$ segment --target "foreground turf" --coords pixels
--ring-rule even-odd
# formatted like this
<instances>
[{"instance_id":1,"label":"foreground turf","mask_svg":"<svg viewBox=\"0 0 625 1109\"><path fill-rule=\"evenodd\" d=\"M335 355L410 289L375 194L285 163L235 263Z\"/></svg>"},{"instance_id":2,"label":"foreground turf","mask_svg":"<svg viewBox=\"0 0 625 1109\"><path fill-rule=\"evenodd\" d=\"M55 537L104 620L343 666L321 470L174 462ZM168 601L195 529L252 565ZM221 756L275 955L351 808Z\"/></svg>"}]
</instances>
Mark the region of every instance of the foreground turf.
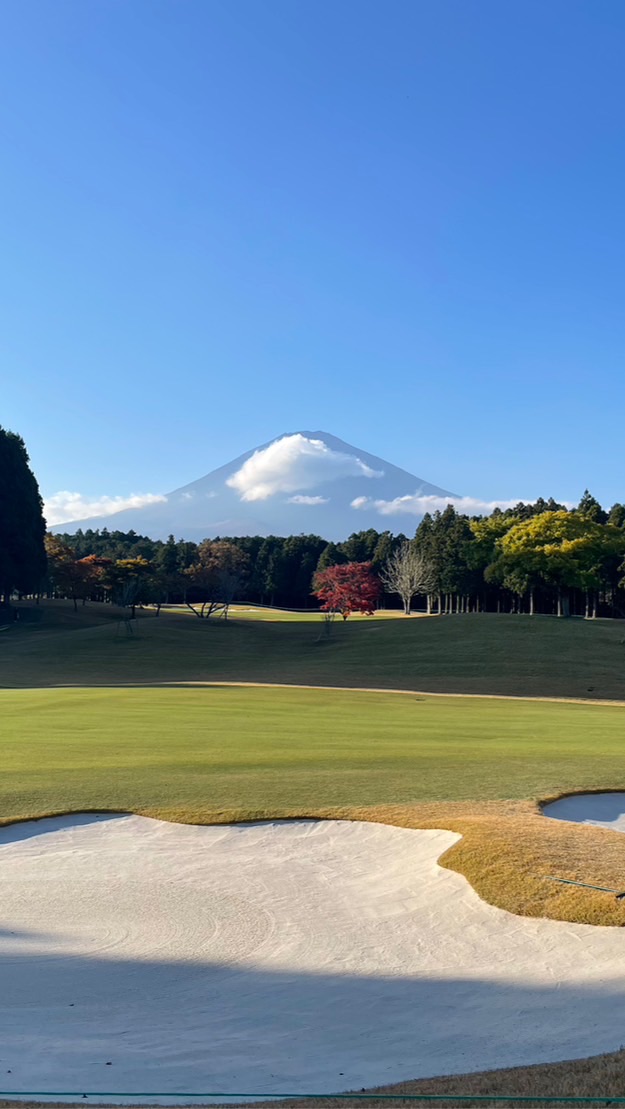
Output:
<instances>
[{"instance_id":1,"label":"foreground turf","mask_svg":"<svg viewBox=\"0 0 625 1109\"><path fill-rule=\"evenodd\" d=\"M558 885L545 879L554 874L620 889L625 885L625 837L605 830L546 820L535 800L574 790L625 788L625 709L619 707L441 699L322 691L227 689L104 689L108 684L197 680L242 680L512 695L625 699L625 653L622 624L521 617L474 616L427 620L364 620L336 626L330 640L322 638L317 620L261 621L248 612L226 625L208 625L191 616L143 617L129 639L111 606L89 606L85 611L57 602L45 607L41 623L12 627L0 640L0 686L17 688L0 693L1 742L0 821L89 808L130 810L174 820L206 822L264 816L307 815L377 820L409 827L446 827L463 836L442 862L465 875L484 899L511 912L598 924L625 926L625 903L603 894ZM460 1078L398 1087L395 1092L480 1093L620 1093L624 1069L623 1054L578 1063L475 1077L475 1086ZM91 688L54 690L31 687L80 684Z\"/></svg>"},{"instance_id":2,"label":"foreground turf","mask_svg":"<svg viewBox=\"0 0 625 1109\"><path fill-rule=\"evenodd\" d=\"M445 827L462 833L463 841L448 854L446 863L463 872L487 900L516 912L598 923L625 923L625 905L603 895L587 895L543 880L549 872L621 887L625 870L625 838L615 833L546 820L534 801L573 790L625 788L624 707L428 697L341 691L217 687L6 690L0 694L3 739L0 808L3 821L84 809L126 810L190 823L308 815L367 819L414 827Z\"/></svg>"},{"instance_id":3,"label":"foreground turf","mask_svg":"<svg viewBox=\"0 0 625 1109\"><path fill-rule=\"evenodd\" d=\"M338 691L214 687L44 690L4 692L1 697L3 728L3 772L0 783L3 816L17 816L61 807L188 808L191 813L278 814L311 807L540 797L574 789L625 786L624 739L625 711L623 707L418 697Z\"/></svg>"}]
</instances>

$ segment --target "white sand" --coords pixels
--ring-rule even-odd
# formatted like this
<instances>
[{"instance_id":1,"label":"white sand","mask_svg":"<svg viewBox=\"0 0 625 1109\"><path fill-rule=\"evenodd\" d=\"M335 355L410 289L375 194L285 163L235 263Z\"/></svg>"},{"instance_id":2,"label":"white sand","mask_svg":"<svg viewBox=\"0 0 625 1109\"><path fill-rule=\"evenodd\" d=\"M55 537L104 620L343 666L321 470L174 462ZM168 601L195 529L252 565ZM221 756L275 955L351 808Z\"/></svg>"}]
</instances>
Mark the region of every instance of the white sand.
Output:
<instances>
[{"instance_id":1,"label":"white sand","mask_svg":"<svg viewBox=\"0 0 625 1109\"><path fill-rule=\"evenodd\" d=\"M625 1040L625 931L514 917L482 902L460 875L438 868L436 860L458 837L447 831L414 831L366 823L306 822L201 828L168 824L133 816L107 818L84 815L0 829L0 1089L23 1091L122 1091L331 1092L418 1077L584 1056L619 1047Z\"/></svg>"},{"instance_id":2,"label":"white sand","mask_svg":"<svg viewBox=\"0 0 625 1109\"><path fill-rule=\"evenodd\" d=\"M580 794L563 798L544 807L543 814L549 817L555 819L601 826L620 832L625 832L625 792L609 792L608 793Z\"/></svg>"}]
</instances>

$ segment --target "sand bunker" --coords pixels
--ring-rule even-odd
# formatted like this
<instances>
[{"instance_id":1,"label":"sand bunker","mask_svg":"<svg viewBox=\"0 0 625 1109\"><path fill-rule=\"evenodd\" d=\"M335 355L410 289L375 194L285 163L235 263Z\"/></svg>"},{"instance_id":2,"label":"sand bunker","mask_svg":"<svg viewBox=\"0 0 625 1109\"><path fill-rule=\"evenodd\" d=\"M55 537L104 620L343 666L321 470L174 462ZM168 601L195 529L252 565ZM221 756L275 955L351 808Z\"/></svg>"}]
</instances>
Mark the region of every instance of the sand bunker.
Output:
<instances>
[{"instance_id":1,"label":"sand bunker","mask_svg":"<svg viewBox=\"0 0 625 1109\"><path fill-rule=\"evenodd\" d=\"M620 832L625 832L625 793L620 792L579 794L566 797L544 806L543 811L544 815L554 819L595 825L605 827Z\"/></svg>"},{"instance_id":2,"label":"sand bunker","mask_svg":"<svg viewBox=\"0 0 625 1109\"><path fill-rule=\"evenodd\" d=\"M447 831L415 831L367 823L303 822L217 827L178 826L134 816L86 816L41 821L0 830L0 1088L17 1091L120 1091L333 1092L418 1077L563 1059L616 1049L622 1042L625 1001L625 931L515 917L483 903L460 875L437 867L437 858L459 838Z\"/></svg>"}]
</instances>

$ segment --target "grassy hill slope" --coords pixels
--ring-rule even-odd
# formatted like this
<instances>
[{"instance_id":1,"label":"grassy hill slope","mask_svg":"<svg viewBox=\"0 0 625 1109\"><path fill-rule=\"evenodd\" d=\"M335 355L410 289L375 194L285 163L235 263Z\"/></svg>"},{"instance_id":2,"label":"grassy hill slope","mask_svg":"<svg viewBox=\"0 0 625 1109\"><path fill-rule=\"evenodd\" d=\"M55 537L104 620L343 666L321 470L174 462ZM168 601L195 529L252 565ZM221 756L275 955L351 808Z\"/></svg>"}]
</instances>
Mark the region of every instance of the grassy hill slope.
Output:
<instances>
[{"instance_id":1,"label":"grassy hill slope","mask_svg":"<svg viewBox=\"0 0 625 1109\"><path fill-rule=\"evenodd\" d=\"M615 621L558 620L550 617L475 615L427 619L368 619L336 623L329 638L323 639L321 623L294 620L273 622L240 617L224 622L206 622L183 614L139 615L133 636L127 636L117 619L67 632L57 621L54 604L38 627L14 628L0 636L0 687L204 681L248 681L390 689L399 688L437 692L625 700L625 626ZM101 619L100 606L92 606L82 619Z\"/></svg>"}]
</instances>

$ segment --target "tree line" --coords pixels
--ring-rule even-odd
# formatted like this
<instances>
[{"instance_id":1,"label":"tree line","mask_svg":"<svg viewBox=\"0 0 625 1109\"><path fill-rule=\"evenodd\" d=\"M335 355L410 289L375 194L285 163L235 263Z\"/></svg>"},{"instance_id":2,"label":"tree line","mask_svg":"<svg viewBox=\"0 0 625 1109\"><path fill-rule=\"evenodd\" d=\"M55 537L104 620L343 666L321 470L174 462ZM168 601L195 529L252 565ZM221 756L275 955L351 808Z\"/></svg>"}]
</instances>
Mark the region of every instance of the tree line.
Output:
<instances>
[{"instance_id":1,"label":"tree line","mask_svg":"<svg viewBox=\"0 0 625 1109\"><path fill-rule=\"evenodd\" d=\"M240 601L289 608L314 608L319 598L313 583L315 576L336 565L367 564L379 580L381 603L391 606L401 603L407 612L415 602L429 613L450 614L479 611L625 617L625 505L615 504L608 512L586 491L574 510L551 499L495 511L488 517L472 517L458 513L451 503L444 511L425 514L412 537L371 529L354 533L342 543L329 542L318 535L225 537L196 544L170 537L165 543L131 533L82 531L54 538L72 551L75 559L102 558L132 574L133 560L145 560L143 596L196 602L214 588L220 574L223 593Z\"/></svg>"},{"instance_id":2,"label":"tree line","mask_svg":"<svg viewBox=\"0 0 625 1109\"><path fill-rule=\"evenodd\" d=\"M361 580L365 612L375 594L385 606L401 604L408 613L414 604L430 613L447 614L481 611L625 617L625 505L618 503L606 510L586 491L575 509L543 498L480 518L459 514L451 503L444 511L425 514L413 536L372 529L356 532L338 544L317 535L222 537L195 543L170 536L165 542L130 532L82 529L62 535L46 534L42 502L22 438L0 427L0 607L16 595L71 597L76 605L87 600L114 601L123 605L185 603L200 617L226 612L231 600L296 609L314 608L328 603L328 582L350 590L349 610L358 607L357 582ZM366 573L346 570L326 576L333 567L367 567Z\"/></svg>"},{"instance_id":3,"label":"tree line","mask_svg":"<svg viewBox=\"0 0 625 1109\"><path fill-rule=\"evenodd\" d=\"M405 536L372 530L355 533L342 543L334 544L317 535L226 537L195 543L170 537L165 542L128 532L110 531L106 528L96 531L79 529L75 532L46 537L49 567L47 591L79 600L89 598L122 600L132 590L137 603L186 603L201 616L212 615L211 598L220 595L230 603L235 596L240 602L297 609L308 609L317 607L311 584L314 574L339 564L371 562L376 573L380 573L390 554L406 540Z\"/></svg>"},{"instance_id":4,"label":"tree line","mask_svg":"<svg viewBox=\"0 0 625 1109\"><path fill-rule=\"evenodd\" d=\"M424 597L426 611L447 614L474 611L513 612L517 613L624 617L625 613L625 505L616 504L607 512L587 490L576 508L541 499L532 504L521 503L505 511L497 509L488 517L471 517L457 513L451 504L442 512L424 515L413 540L402 548L401 567L405 575L410 568L413 576L405 590Z\"/></svg>"}]
</instances>

